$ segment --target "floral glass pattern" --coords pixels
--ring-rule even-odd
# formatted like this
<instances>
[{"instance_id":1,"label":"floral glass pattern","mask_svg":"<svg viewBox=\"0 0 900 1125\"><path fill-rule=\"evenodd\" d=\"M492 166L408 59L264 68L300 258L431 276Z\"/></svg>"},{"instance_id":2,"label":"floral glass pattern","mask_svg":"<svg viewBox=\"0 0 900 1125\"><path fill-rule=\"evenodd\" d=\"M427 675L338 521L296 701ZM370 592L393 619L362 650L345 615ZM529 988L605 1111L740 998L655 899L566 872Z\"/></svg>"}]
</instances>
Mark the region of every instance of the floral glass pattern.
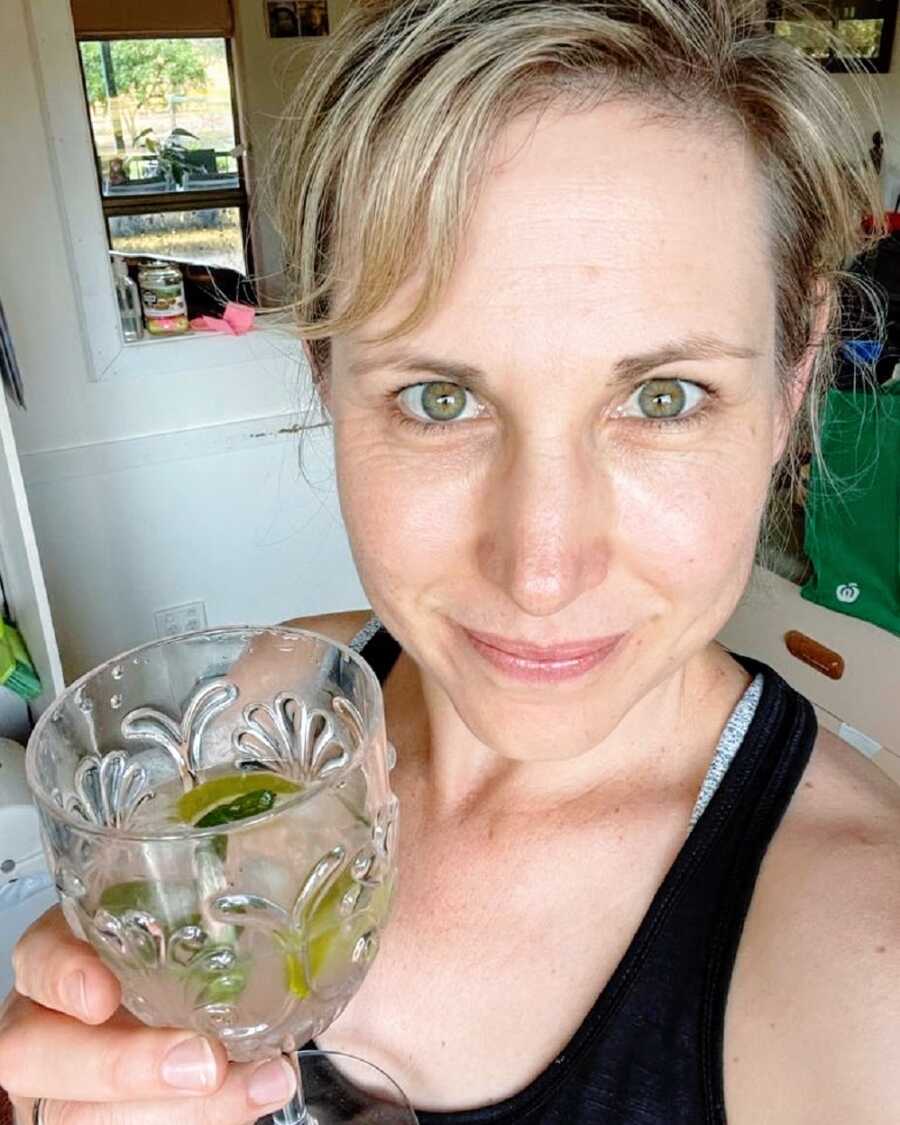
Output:
<instances>
[{"instance_id":1,"label":"floral glass pattern","mask_svg":"<svg viewBox=\"0 0 900 1125\"><path fill-rule=\"evenodd\" d=\"M142 803L153 796L146 768L136 762L129 762L125 751L116 750L103 755L89 755L81 759L75 771L73 786L74 792L65 798L57 791L57 800L70 814L74 814L95 825L126 830L133 815Z\"/></svg>"},{"instance_id":2,"label":"floral glass pattern","mask_svg":"<svg viewBox=\"0 0 900 1125\"><path fill-rule=\"evenodd\" d=\"M91 942L122 984L123 1004L147 1024L190 1027L221 1038L233 1060L247 1061L298 1047L324 1029L350 1000L376 954L395 886L397 802L389 788L389 756L377 683L368 667L311 633L287 643L285 678L268 698L253 698L255 680L246 671L247 632L224 630L210 634L209 650L147 645L138 660L120 657L69 692L36 729L29 750L30 773L48 777L37 793L45 847L52 861L66 918L75 933ZM262 813L224 820L219 815L261 790L273 797ZM189 819L171 819L184 797L194 800ZM229 658L212 661L210 654L223 642ZM173 696L187 701L176 709L162 701ZM155 809L167 810L168 822L156 819ZM212 806L212 827L203 823Z\"/></svg>"},{"instance_id":3,"label":"floral glass pattern","mask_svg":"<svg viewBox=\"0 0 900 1125\"><path fill-rule=\"evenodd\" d=\"M337 728L332 716L320 707L311 707L291 693L282 692L270 703L253 703L244 708L242 716L245 725L234 732L233 741L238 755L236 762L239 768L267 768L304 785L324 779L335 772L346 769L350 762L353 748L347 745L348 736ZM362 739L363 723L358 711L349 700L336 696L332 701L333 710L345 720L346 728L358 746Z\"/></svg>"}]
</instances>

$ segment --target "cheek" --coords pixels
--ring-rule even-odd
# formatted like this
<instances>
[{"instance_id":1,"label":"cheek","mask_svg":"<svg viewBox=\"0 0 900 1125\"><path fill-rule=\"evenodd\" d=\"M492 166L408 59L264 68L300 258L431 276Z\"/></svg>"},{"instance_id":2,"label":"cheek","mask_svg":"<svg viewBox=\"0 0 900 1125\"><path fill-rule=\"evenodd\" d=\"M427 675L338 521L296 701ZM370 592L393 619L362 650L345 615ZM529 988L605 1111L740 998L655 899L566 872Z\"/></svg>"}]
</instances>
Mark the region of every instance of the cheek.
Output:
<instances>
[{"instance_id":1,"label":"cheek","mask_svg":"<svg viewBox=\"0 0 900 1125\"><path fill-rule=\"evenodd\" d=\"M630 472L616 474L619 545L627 569L658 590L666 590L687 605L705 600L710 602L743 588L752 565L770 477L766 450L755 438L751 444L736 443L714 452L655 460L650 458Z\"/></svg>"},{"instance_id":2,"label":"cheek","mask_svg":"<svg viewBox=\"0 0 900 1125\"><path fill-rule=\"evenodd\" d=\"M573 551L601 542L608 549L612 573L618 572L617 596L632 596L646 608L655 603L657 613L669 612L676 601L694 616L705 605L712 611L740 595L751 567L769 478L768 427L757 417L688 452L642 450L641 454L617 456L610 451L597 485L598 502L589 518L577 522L578 541L571 544ZM450 586L474 591L484 583L478 567L478 546L487 514L497 510L497 491L507 487L507 474L492 474L490 450L471 447L454 457L412 450L381 436L371 424L335 424L336 463L341 505L361 581L373 602L405 603L447 593Z\"/></svg>"},{"instance_id":3,"label":"cheek","mask_svg":"<svg viewBox=\"0 0 900 1125\"><path fill-rule=\"evenodd\" d=\"M363 427L335 431L335 459L341 507L362 583L371 597L373 590L411 593L452 570L458 577L476 535L475 514L477 488L469 464L442 459L439 468L435 458L410 453L389 442L367 436Z\"/></svg>"}]
</instances>

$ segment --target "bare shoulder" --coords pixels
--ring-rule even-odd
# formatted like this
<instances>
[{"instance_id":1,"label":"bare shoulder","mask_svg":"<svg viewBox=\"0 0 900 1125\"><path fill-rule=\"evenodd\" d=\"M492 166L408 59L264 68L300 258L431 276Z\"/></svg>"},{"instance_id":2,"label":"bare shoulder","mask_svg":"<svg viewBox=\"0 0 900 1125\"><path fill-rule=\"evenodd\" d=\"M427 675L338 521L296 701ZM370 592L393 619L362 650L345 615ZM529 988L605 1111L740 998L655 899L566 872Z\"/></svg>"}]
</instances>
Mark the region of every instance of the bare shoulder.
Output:
<instances>
[{"instance_id":1,"label":"bare shoulder","mask_svg":"<svg viewBox=\"0 0 900 1125\"><path fill-rule=\"evenodd\" d=\"M368 609L361 610L345 611L320 615L295 618L279 623L288 627L305 629L319 633L338 643L347 644L365 624L372 615L372 611Z\"/></svg>"},{"instance_id":2,"label":"bare shoulder","mask_svg":"<svg viewBox=\"0 0 900 1125\"><path fill-rule=\"evenodd\" d=\"M897 832L900 827L896 819L900 804L900 787L879 767L837 736L826 730L820 728L803 787L807 790L814 788L818 781L823 789L818 799L813 802L813 810L819 809L823 796L828 799L828 809L837 803L844 812L854 811L869 821L873 819L890 831Z\"/></svg>"},{"instance_id":3,"label":"bare shoulder","mask_svg":"<svg viewBox=\"0 0 900 1125\"><path fill-rule=\"evenodd\" d=\"M863 1120L872 1125L896 1121L900 1081L900 907L900 789L880 768L831 733L821 730L807 768L782 823L765 856L739 949L727 1016L726 1091L744 1110L733 1115L735 1123L761 1119L760 1090L779 1109L766 1119L787 1125L826 1125Z\"/></svg>"},{"instance_id":4,"label":"bare shoulder","mask_svg":"<svg viewBox=\"0 0 900 1125\"><path fill-rule=\"evenodd\" d=\"M863 990L873 973L880 974L900 965L900 787L875 764L830 732L821 731L805 774L785 819L783 838L774 842L772 875L779 875L780 897L792 897L798 906L796 932L802 942L818 932L818 945L831 955L833 969L849 984L858 975L857 987Z\"/></svg>"}]
</instances>

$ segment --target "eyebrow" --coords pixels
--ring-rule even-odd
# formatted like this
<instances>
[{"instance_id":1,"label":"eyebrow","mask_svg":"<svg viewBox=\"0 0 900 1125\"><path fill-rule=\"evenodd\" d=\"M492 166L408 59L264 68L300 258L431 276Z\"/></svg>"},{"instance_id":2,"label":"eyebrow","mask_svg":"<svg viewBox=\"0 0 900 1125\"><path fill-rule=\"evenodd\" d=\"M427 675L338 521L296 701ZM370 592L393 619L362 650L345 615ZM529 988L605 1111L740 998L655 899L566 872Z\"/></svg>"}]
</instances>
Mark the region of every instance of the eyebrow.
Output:
<instances>
[{"instance_id":1,"label":"eyebrow","mask_svg":"<svg viewBox=\"0 0 900 1125\"><path fill-rule=\"evenodd\" d=\"M694 333L680 340L667 342L650 351L620 358L612 365L611 382L618 385L631 384L656 369L680 362L728 359L747 360L759 358L759 350L727 342L713 333ZM469 364L399 349L384 353L358 357L350 362L350 372L355 377L360 377L372 371L389 369L413 373L429 373L444 381L457 383L474 391L485 390L487 378L483 370Z\"/></svg>"}]
</instances>

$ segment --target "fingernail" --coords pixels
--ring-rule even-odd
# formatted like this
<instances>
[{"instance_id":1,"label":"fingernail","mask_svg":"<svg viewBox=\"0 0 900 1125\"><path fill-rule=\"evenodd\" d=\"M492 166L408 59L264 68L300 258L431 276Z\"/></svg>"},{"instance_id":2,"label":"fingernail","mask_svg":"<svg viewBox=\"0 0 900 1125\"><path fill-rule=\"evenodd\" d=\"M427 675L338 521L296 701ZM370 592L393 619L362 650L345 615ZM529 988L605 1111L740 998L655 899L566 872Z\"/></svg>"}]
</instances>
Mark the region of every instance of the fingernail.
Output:
<instances>
[{"instance_id":1,"label":"fingernail","mask_svg":"<svg viewBox=\"0 0 900 1125\"><path fill-rule=\"evenodd\" d=\"M62 986L62 993L67 1009L79 1015L88 1016L88 1008L86 992L86 980L84 972L79 971L65 979Z\"/></svg>"},{"instance_id":2,"label":"fingernail","mask_svg":"<svg viewBox=\"0 0 900 1125\"><path fill-rule=\"evenodd\" d=\"M165 1083L178 1089L197 1090L211 1089L214 1085L217 1073L216 1060L210 1045L206 1039L198 1036L182 1041L169 1050L161 1063L161 1075Z\"/></svg>"},{"instance_id":3,"label":"fingernail","mask_svg":"<svg viewBox=\"0 0 900 1125\"><path fill-rule=\"evenodd\" d=\"M294 1077L290 1065L283 1059L278 1058L261 1064L250 1075L247 1084L247 1090L250 1101L259 1106L276 1105L280 1106L286 1103L292 1095L294 1087Z\"/></svg>"}]
</instances>

